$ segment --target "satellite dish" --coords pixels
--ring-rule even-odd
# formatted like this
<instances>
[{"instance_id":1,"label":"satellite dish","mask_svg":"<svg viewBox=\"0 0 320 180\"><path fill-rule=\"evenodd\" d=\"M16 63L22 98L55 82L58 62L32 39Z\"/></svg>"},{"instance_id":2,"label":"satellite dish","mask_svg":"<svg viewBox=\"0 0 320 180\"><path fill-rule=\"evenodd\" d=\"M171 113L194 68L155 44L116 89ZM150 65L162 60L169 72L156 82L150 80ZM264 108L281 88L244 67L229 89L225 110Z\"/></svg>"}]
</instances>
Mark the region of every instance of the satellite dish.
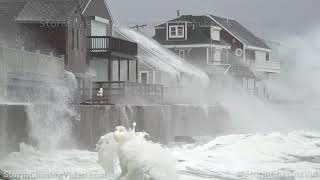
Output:
<instances>
[{"instance_id":1,"label":"satellite dish","mask_svg":"<svg viewBox=\"0 0 320 180\"><path fill-rule=\"evenodd\" d=\"M243 50L240 48L239 48L235 50L235 55L239 57L243 55Z\"/></svg>"}]
</instances>

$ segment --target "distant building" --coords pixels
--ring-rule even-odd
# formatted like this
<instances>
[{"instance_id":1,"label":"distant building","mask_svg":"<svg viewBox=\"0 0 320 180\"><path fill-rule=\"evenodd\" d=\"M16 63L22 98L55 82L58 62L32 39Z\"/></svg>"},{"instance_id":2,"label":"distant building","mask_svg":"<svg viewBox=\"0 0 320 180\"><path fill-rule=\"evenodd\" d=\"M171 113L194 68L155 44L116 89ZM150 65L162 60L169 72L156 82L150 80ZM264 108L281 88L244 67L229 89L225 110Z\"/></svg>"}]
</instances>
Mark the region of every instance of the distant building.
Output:
<instances>
[{"instance_id":1,"label":"distant building","mask_svg":"<svg viewBox=\"0 0 320 180\"><path fill-rule=\"evenodd\" d=\"M206 71L210 77L212 86L217 87L223 86L225 76L230 75L236 79L251 93L261 96L268 96L263 81L269 78L269 74L280 73L280 63L270 59L271 48L265 44L263 40L257 37L235 20L223 18L211 15L196 16L188 15L184 15L168 21L155 27L155 34L154 39L183 58Z\"/></svg>"}]
</instances>

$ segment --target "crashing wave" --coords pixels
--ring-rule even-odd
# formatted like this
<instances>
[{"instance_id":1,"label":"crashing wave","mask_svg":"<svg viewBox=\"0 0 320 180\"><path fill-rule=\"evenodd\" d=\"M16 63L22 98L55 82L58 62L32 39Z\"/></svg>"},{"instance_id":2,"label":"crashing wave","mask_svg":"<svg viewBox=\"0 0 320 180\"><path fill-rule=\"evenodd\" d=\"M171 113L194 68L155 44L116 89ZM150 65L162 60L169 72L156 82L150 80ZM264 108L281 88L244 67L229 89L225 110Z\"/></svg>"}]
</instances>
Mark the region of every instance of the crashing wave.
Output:
<instances>
[{"instance_id":1,"label":"crashing wave","mask_svg":"<svg viewBox=\"0 0 320 180\"><path fill-rule=\"evenodd\" d=\"M124 127L120 126L116 128L115 132L110 133L102 137L101 138L97 146L98 156L98 162L104 169L107 174L117 174L119 169L122 171L118 179L135 180L176 180L177 178L175 163L174 159L168 150L164 149L161 145L145 140L148 134L144 132L135 132L135 123L134 128L128 130Z\"/></svg>"}]
</instances>

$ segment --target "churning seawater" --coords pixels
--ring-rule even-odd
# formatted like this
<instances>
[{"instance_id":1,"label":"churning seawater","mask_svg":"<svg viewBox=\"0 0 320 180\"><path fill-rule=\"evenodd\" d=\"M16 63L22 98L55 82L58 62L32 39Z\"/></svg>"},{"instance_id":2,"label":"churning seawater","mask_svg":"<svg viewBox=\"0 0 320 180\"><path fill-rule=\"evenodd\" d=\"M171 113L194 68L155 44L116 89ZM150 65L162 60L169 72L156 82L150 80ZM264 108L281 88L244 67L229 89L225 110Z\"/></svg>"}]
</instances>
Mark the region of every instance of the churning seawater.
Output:
<instances>
[{"instance_id":1,"label":"churning seawater","mask_svg":"<svg viewBox=\"0 0 320 180\"><path fill-rule=\"evenodd\" d=\"M296 132L284 133L254 134L231 135L214 138L209 141L205 142L200 141L195 144L181 145L175 145L167 149L173 154L177 162L177 167L180 180L201 180L206 179L229 180L314 180L320 179L320 133L303 131L294 131ZM75 150L47 151L39 151L29 146L22 144L19 152L12 153L8 156L0 161L0 169L6 172L10 172L12 176L23 177L22 179L38 178L43 179L113 179L115 178L104 174L102 167L97 163L98 159L98 154L94 152ZM155 158L160 155L154 154Z\"/></svg>"}]
</instances>

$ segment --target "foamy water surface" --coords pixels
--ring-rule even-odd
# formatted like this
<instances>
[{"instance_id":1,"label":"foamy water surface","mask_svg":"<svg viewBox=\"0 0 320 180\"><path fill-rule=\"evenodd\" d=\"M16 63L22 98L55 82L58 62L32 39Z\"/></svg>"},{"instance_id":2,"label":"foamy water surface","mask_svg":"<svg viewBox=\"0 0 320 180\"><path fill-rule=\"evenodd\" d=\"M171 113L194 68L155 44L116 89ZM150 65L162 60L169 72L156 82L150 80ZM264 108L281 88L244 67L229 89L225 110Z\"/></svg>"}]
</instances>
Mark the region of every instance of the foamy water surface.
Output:
<instances>
[{"instance_id":1,"label":"foamy water surface","mask_svg":"<svg viewBox=\"0 0 320 180\"><path fill-rule=\"evenodd\" d=\"M299 131L288 133L254 134L232 135L219 137L209 142L190 145L175 146L170 149L178 163L178 169L181 180L198 180L207 179L236 180L263 180L267 179L280 180L313 180L320 179L320 133L315 133ZM72 178L81 179L113 179L112 177L104 176L104 172L97 162L97 153L77 150L45 151L40 151L22 144L20 152L12 153L7 157L1 160L0 165L0 169L15 174L31 174L36 172L43 175L65 175L54 179L68 179ZM295 178L290 176L295 174Z\"/></svg>"}]
</instances>

